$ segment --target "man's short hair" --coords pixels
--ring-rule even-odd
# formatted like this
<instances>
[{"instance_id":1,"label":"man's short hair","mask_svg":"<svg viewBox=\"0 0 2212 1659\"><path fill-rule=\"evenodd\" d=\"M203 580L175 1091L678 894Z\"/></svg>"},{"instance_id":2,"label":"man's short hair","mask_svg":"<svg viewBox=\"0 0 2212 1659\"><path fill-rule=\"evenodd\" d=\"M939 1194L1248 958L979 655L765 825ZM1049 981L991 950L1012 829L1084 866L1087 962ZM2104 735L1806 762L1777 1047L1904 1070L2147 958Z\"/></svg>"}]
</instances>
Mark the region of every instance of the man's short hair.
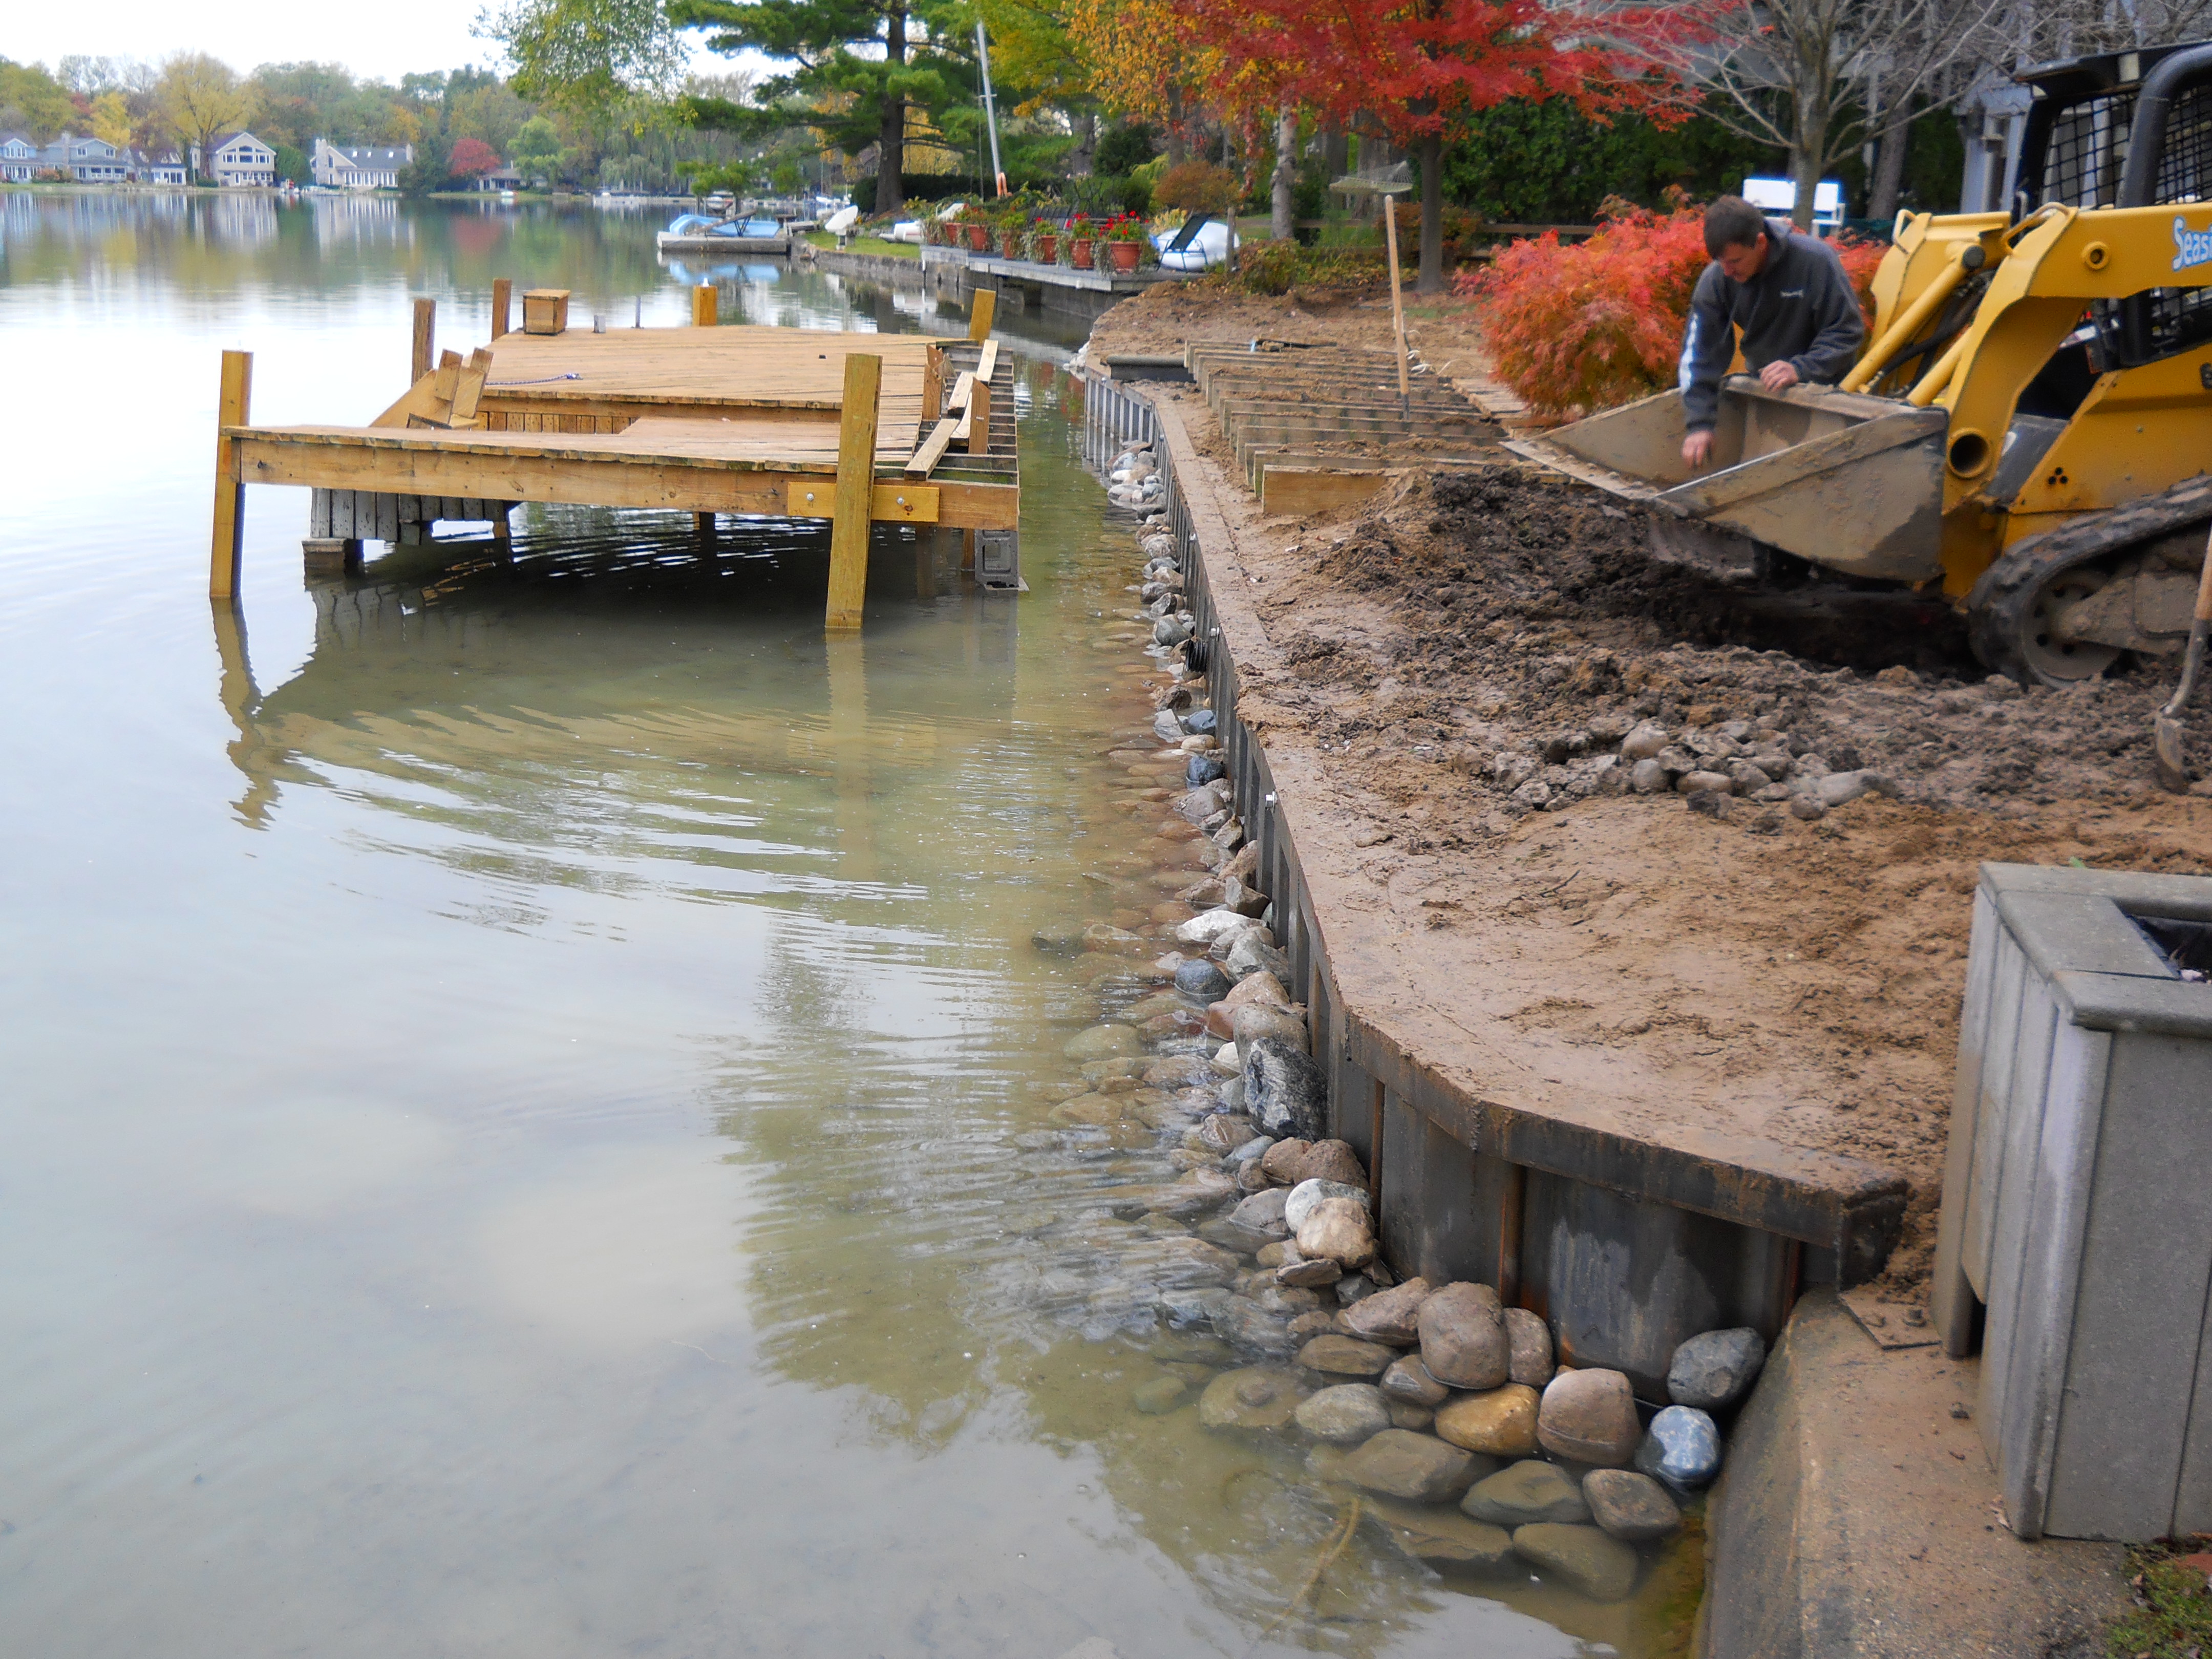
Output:
<instances>
[{"instance_id":1,"label":"man's short hair","mask_svg":"<svg viewBox=\"0 0 2212 1659\"><path fill-rule=\"evenodd\" d=\"M1705 210L1703 228L1705 242L1709 256L1718 259L1725 248L1734 246L1752 247L1768 229L1763 211L1739 196L1723 195L1714 199Z\"/></svg>"}]
</instances>

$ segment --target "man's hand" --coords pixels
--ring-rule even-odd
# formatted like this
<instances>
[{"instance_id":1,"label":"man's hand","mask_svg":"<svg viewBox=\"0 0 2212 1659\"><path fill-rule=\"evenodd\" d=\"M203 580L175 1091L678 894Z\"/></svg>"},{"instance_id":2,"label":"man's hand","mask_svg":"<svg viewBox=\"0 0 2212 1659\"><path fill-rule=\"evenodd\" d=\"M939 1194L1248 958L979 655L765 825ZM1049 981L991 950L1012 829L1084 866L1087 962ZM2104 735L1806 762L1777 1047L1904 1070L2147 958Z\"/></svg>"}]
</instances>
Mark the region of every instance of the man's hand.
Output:
<instances>
[{"instance_id":1,"label":"man's hand","mask_svg":"<svg viewBox=\"0 0 2212 1659\"><path fill-rule=\"evenodd\" d=\"M1778 360L1767 365L1760 372L1759 378L1762 385L1769 391L1778 392L1800 382L1801 377L1793 365L1787 360Z\"/></svg>"},{"instance_id":2,"label":"man's hand","mask_svg":"<svg viewBox=\"0 0 2212 1659\"><path fill-rule=\"evenodd\" d=\"M1713 445L1713 431L1708 428L1690 431L1686 435L1681 449L1685 465L1693 471L1703 467L1710 458Z\"/></svg>"}]
</instances>

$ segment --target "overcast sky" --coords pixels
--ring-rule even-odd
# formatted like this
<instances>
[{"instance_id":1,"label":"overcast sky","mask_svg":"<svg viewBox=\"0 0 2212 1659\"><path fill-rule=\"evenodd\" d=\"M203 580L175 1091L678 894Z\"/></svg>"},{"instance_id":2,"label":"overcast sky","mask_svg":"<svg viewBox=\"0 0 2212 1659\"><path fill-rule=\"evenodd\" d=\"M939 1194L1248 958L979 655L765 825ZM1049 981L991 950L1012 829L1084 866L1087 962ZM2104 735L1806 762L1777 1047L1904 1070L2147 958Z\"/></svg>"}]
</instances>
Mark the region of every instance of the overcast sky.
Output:
<instances>
[{"instance_id":1,"label":"overcast sky","mask_svg":"<svg viewBox=\"0 0 2212 1659\"><path fill-rule=\"evenodd\" d=\"M405 72L441 70L495 62L497 48L470 33L478 0L377 0L367 6L187 6L163 0L112 0L85 9L21 0L0 25L0 55L18 62L43 62L51 69L70 54L129 56L155 61L177 49L209 51L245 74L264 62L337 61L358 76L395 82ZM721 69L721 60L700 53L702 70Z\"/></svg>"}]
</instances>

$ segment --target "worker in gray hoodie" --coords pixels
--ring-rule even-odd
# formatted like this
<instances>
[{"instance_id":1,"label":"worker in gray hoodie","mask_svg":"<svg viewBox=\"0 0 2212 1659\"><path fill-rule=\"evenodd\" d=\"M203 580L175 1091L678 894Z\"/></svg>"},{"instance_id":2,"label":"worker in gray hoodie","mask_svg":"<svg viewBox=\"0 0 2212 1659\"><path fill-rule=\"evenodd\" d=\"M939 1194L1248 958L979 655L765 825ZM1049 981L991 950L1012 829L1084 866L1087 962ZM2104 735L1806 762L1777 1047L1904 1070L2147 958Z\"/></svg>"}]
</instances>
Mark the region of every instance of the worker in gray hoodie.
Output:
<instances>
[{"instance_id":1,"label":"worker in gray hoodie","mask_svg":"<svg viewBox=\"0 0 2212 1659\"><path fill-rule=\"evenodd\" d=\"M1697 471L1711 459L1720 385L1737 349L1731 325L1741 326L1743 356L1766 388L1778 392L1798 383L1835 384L1856 362L1864 341L1865 325L1858 300L1834 248L1825 240L1796 232L1736 196L1722 196L1705 209L1703 235L1711 260L1695 288L1679 368L1687 431L1682 451L1685 465Z\"/></svg>"}]
</instances>

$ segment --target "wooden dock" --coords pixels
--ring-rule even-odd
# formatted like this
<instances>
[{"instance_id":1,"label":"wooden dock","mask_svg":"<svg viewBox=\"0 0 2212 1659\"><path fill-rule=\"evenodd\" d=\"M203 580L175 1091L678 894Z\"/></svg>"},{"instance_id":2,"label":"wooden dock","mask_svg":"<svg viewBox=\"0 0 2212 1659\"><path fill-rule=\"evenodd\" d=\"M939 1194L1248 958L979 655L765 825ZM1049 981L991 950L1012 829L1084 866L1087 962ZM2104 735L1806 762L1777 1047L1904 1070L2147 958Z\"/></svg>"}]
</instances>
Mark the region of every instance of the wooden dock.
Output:
<instances>
[{"instance_id":1,"label":"wooden dock","mask_svg":"<svg viewBox=\"0 0 2212 1659\"><path fill-rule=\"evenodd\" d=\"M465 361L450 350L433 363L433 302L417 301L411 386L368 426L250 424L250 353L224 353L210 594L222 599L237 592L243 486L251 483L307 486L314 491L307 558L357 565L361 540L425 538L439 520L489 520L501 539L512 506L530 501L691 512L704 532L721 514L831 520L833 538L826 621L833 629L859 626L870 529L884 522L965 532L969 565L985 586L1018 586L1018 468L1010 361L988 337L993 296L978 295L966 343L921 337L714 325L714 289L694 290L695 327L508 333L506 284L495 286L492 340Z\"/></svg>"}]
</instances>

